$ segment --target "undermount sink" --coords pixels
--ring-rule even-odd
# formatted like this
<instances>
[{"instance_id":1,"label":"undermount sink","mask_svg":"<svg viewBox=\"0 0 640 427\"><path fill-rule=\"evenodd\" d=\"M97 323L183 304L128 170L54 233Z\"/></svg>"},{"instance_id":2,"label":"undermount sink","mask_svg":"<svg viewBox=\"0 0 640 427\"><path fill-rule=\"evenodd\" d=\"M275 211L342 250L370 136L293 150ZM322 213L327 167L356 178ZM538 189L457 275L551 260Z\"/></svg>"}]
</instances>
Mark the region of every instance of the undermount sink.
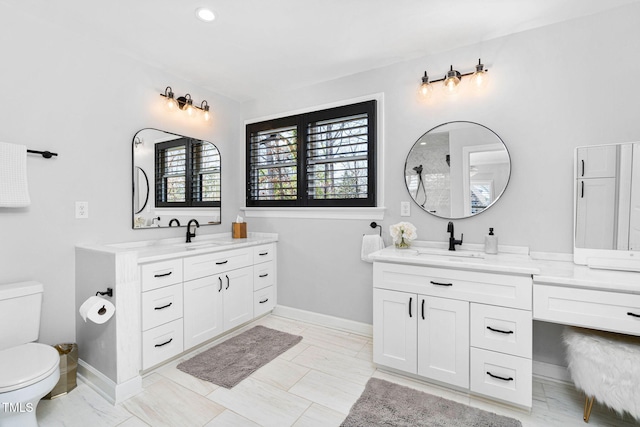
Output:
<instances>
[{"instance_id":1,"label":"undermount sink","mask_svg":"<svg viewBox=\"0 0 640 427\"><path fill-rule=\"evenodd\" d=\"M485 259L485 254L481 252L460 250L454 251L450 251L445 249L431 248L417 248L418 254L432 256L430 255L463 258Z\"/></svg>"}]
</instances>

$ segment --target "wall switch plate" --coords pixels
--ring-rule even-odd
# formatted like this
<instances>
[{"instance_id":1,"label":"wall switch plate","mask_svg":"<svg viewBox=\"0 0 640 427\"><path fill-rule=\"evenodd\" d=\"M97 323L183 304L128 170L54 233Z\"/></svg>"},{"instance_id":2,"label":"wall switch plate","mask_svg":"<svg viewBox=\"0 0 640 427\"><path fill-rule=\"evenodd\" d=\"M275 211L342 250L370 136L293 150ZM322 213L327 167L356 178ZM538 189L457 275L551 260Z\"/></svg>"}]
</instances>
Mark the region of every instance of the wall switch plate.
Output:
<instances>
[{"instance_id":1,"label":"wall switch plate","mask_svg":"<svg viewBox=\"0 0 640 427\"><path fill-rule=\"evenodd\" d=\"M88 202L84 202L79 201L75 202L75 218L78 219L83 219L88 218L89 214L88 209Z\"/></svg>"},{"instance_id":2,"label":"wall switch plate","mask_svg":"<svg viewBox=\"0 0 640 427\"><path fill-rule=\"evenodd\" d=\"M404 202L401 202L400 212L400 216L405 217L411 216L410 215L410 202L406 201L402 201Z\"/></svg>"}]
</instances>

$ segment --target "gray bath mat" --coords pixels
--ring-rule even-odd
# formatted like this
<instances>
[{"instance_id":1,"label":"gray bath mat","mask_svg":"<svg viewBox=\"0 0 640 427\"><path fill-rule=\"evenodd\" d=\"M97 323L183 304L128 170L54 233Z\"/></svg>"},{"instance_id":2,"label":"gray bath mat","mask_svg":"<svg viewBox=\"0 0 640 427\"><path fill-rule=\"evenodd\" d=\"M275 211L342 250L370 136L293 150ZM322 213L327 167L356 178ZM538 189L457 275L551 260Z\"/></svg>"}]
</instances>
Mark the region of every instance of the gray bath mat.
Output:
<instances>
[{"instance_id":1,"label":"gray bath mat","mask_svg":"<svg viewBox=\"0 0 640 427\"><path fill-rule=\"evenodd\" d=\"M370 378L363 393L351 409L347 417L341 426L345 427L380 426L400 426L405 427L428 426L465 427L469 426L486 427L522 427L521 422L515 419L502 416L465 405L376 378Z\"/></svg>"},{"instance_id":2,"label":"gray bath mat","mask_svg":"<svg viewBox=\"0 0 640 427\"><path fill-rule=\"evenodd\" d=\"M216 346L199 354L188 360L179 364L177 368L197 378L208 381L226 388L231 388L258 369L299 342L302 337L260 326L255 327L227 340Z\"/></svg>"}]
</instances>

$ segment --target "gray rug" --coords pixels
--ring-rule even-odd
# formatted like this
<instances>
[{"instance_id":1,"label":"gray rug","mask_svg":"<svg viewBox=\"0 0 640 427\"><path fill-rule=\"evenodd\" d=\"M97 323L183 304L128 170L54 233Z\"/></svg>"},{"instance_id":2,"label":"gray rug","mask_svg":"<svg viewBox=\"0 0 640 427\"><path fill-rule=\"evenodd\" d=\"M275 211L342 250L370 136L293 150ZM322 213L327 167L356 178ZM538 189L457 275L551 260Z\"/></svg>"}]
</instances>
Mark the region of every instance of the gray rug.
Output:
<instances>
[{"instance_id":1,"label":"gray rug","mask_svg":"<svg viewBox=\"0 0 640 427\"><path fill-rule=\"evenodd\" d=\"M299 342L302 337L260 326L255 327L227 340L216 346L199 354L188 360L179 364L177 368L193 376L213 383L226 388L231 388L258 369Z\"/></svg>"},{"instance_id":2,"label":"gray rug","mask_svg":"<svg viewBox=\"0 0 640 427\"><path fill-rule=\"evenodd\" d=\"M351 409L347 417L341 426L345 427L402 426L410 427L427 426L465 427L469 426L486 427L522 427L521 421L478 409L383 380L372 378L367 384L363 393Z\"/></svg>"}]
</instances>

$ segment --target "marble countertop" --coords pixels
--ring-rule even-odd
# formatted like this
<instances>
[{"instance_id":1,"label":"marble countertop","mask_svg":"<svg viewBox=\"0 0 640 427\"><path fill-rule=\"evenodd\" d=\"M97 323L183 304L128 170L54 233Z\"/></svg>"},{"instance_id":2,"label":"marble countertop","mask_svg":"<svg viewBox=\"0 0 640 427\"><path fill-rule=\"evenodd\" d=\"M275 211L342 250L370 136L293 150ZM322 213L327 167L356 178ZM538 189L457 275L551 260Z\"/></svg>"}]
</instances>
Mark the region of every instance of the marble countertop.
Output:
<instances>
[{"instance_id":1,"label":"marble countertop","mask_svg":"<svg viewBox=\"0 0 640 427\"><path fill-rule=\"evenodd\" d=\"M117 254L122 253L136 253L138 263L147 263L180 257L197 255L241 248L276 242L279 236L275 233L269 233L249 232L247 238L233 239L230 233L224 233L203 235L193 238L191 243L185 243L185 237L107 244L77 245L76 248L87 250Z\"/></svg>"}]
</instances>

